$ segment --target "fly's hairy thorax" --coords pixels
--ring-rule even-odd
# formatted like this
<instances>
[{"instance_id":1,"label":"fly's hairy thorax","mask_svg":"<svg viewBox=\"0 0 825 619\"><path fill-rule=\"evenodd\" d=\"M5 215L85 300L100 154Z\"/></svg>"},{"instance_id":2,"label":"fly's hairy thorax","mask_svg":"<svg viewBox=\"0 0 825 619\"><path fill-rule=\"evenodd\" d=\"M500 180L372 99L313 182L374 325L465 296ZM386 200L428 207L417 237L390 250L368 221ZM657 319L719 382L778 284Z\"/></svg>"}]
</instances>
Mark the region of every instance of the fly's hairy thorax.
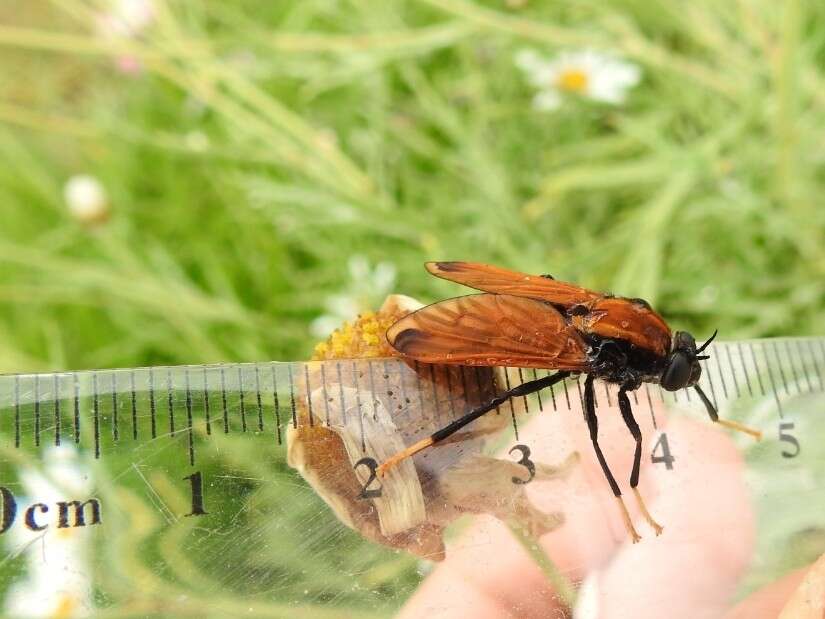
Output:
<instances>
[{"instance_id":1,"label":"fly's hairy thorax","mask_svg":"<svg viewBox=\"0 0 825 619\"><path fill-rule=\"evenodd\" d=\"M588 346L588 356L591 368L590 372L595 377L605 381L624 385L631 384L637 385L646 382L658 383L666 363L666 358L634 345L622 339L605 338L597 335L587 335L583 338Z\"/></svg>"}]
</instances>

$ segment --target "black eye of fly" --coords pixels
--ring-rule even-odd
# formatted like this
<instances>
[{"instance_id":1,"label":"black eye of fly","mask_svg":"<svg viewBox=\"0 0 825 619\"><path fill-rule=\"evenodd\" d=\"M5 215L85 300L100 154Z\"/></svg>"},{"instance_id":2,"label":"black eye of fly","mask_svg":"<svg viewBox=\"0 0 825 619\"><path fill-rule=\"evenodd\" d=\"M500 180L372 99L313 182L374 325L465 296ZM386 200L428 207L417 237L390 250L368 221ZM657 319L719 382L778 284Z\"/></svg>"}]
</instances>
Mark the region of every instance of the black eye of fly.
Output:
<instances>
[{"instance_id":1,"label":"black eye of fly","mask_svg":"<svg viewBox=\"0 0 825 619\"><path fill-rule=\"evenodd\" d=\"M661 378L660 384L666 391L676 391L685 387L689 383L691 376L692 364L686 355L682 352L676 352L671 355L668 365Z\"/></svg>"}]
</instances>

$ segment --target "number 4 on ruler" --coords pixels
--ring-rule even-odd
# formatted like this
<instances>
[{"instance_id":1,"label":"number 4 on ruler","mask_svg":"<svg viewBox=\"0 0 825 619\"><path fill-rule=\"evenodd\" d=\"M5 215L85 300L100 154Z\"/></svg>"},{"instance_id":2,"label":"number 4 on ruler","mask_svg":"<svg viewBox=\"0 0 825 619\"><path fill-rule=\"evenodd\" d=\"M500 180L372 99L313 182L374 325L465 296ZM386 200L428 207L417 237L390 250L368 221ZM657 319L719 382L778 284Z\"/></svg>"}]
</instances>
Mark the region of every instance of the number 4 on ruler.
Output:
<instances>
[{"instance_id":1,"label":"number 4 on ruler","mask_svg":"<svg viewBox=\"0 0 825 619\"><path fill-rule=\"evenodd\" d=\"M670 450L666 433L662 433L654 446L652 453L652 462L655 464L663 462L668 470L673 470L673 463L675 459ZM661 455L657 454L657 450L661 452Z\"/></svg>"}]
</instances>

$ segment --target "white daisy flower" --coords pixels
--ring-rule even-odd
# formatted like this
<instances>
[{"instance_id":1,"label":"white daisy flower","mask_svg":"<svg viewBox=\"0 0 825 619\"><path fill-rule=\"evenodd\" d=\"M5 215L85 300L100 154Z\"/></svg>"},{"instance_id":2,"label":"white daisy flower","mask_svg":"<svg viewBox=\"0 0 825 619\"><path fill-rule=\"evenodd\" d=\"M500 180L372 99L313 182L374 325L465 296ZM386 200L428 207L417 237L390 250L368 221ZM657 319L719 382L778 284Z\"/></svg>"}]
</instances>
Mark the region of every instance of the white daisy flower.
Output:
<instances>
[{"instance_id":1,"label":"white daisy flower","mask_svg":"<svg viewBox=\"0 0 825 619\"><path fill-rule=\"evenodd\" d=\"M374 310L392 290L395 284L397 272L395 266L388 262L379 262L373 269L365 256L357 255L350 258L348 264L349 280L342 292L328 297L324 304L326 313L315 319L310 326L311 334L320 339L325 338L347 321L353 320L362 312Z\"/></svg>"},{"instance_id":2,"label":"white daisy flower","mask_svg":"<svg viewBox=\"0 0 825 619\"><path fill-rule=\"evenodd\" d=\"M152 0L114 0L108 3L106 10L97 16L97 28L100 35L108 38L123 37L136 37L142 34L153 22L155 18L155 8Z\"/></svg>"},{"instance_id":3,"label":"white daisy flower","mask_svg":"<svg viewBox=\"0 0 825 619\"><path fill-rule=\"evenodd\" d=\"M554 110L562 104L564 95L578 95L609 104L618 105L625 101L628 90L637 84L641 77L641 70L637 65L627 62L608 54L589 49L563 52L552 59L545 58L531 50L522 50L516 57L516 65L526 73L528 81L539 90L533 101L534 107L541 110Z\"/></svg>"},{"instance_id":4,"label":"white daisy flower","mask_svg":"<svg viewBox=\"0 0 825 619\"><path fill-rule=\"evenodd\" d=\"M76 219L82 223L89 224L100 223L106 220L109 214L109 202L107 194L103 186L97 178L89 175L76 175L69 179L64 188L64 198L70 213Z\"/></svg>"},{"instance_id":5,"label":"white daisy flower","mask_svg":"<svg viewBox=\"0 0 825 619\"><path fill-rule=\"evenodd\" d=\"M105 10L97 15L95 26L98 34L105 39L129 38L139 38L152 25L156 17L156 8L153 0L110 0L107 4ZM115 58L115 66L124 74L139 74L143 68L141 61L135 56L124 55Z\"/></svg>"},{"instance_id":6,"label":"white daisy flower","mask_svg":"<svg viewBox=\"0 0 825 619\"><path fill-rule=\"evenodd\" d=\"M68 619L93 616L94 607L92 597L92 570L89 554L92 531L89 526L58 528L58 516L53 509L39 516L37 522L48 527L42 531L33 531L16 522L5 540L13 556L22 553L26 559L26 573L24 578L12 584L3 601L3 616L30 618ZM19 504L39 502L53 507L57 502L76 497L88 497L92 487L89 469L83 464L77 451L70 444L51 448L44 453L44 470L26 469L21 472L20 479L23 491L27 496L16 497Z\"/></svg>"}]
</instances>

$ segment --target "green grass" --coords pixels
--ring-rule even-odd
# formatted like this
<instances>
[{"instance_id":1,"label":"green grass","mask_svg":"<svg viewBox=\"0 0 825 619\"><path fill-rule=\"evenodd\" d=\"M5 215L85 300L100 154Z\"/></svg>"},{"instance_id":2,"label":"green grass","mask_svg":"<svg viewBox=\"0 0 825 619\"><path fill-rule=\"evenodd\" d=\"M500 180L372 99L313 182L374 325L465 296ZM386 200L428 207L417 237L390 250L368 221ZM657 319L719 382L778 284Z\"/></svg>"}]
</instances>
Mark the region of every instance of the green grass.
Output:
<instances>
[{"instance_id":1,"label":"green grass","mask_svg":"<svg viewBox=\"0 0 825 619\"><path fill-rule=\"evenodd\" d=\"M825 121L825 5L813 2L629 0L567 3L446 0L401 1L169 2L144 39L104 42L89 29L92 2L11 0L0 11L0 371L10 371L305 358L314 346L308 325L347 284L347 258L356 255L397 265L398 291L429 300L457 293L455 287L427 276L420 265L431 258L485 261L650 300L673 324L703 336L718 328L722 338L821 333L825 317L825 223L822 131ZM619 108L577 101L552 114L531 109L532 92L512 58L523 47L546 52L593 45L619 54L643 67L643 81ZM93 173L112 196L112 220L93 231L72 220L63 204L62 186L75 173ZM140 58L146 70L135 78L115 72L112 59L123 52ZM192 131L208 136L206 149L192 149Z\"/></svg>"}]
</instances>

